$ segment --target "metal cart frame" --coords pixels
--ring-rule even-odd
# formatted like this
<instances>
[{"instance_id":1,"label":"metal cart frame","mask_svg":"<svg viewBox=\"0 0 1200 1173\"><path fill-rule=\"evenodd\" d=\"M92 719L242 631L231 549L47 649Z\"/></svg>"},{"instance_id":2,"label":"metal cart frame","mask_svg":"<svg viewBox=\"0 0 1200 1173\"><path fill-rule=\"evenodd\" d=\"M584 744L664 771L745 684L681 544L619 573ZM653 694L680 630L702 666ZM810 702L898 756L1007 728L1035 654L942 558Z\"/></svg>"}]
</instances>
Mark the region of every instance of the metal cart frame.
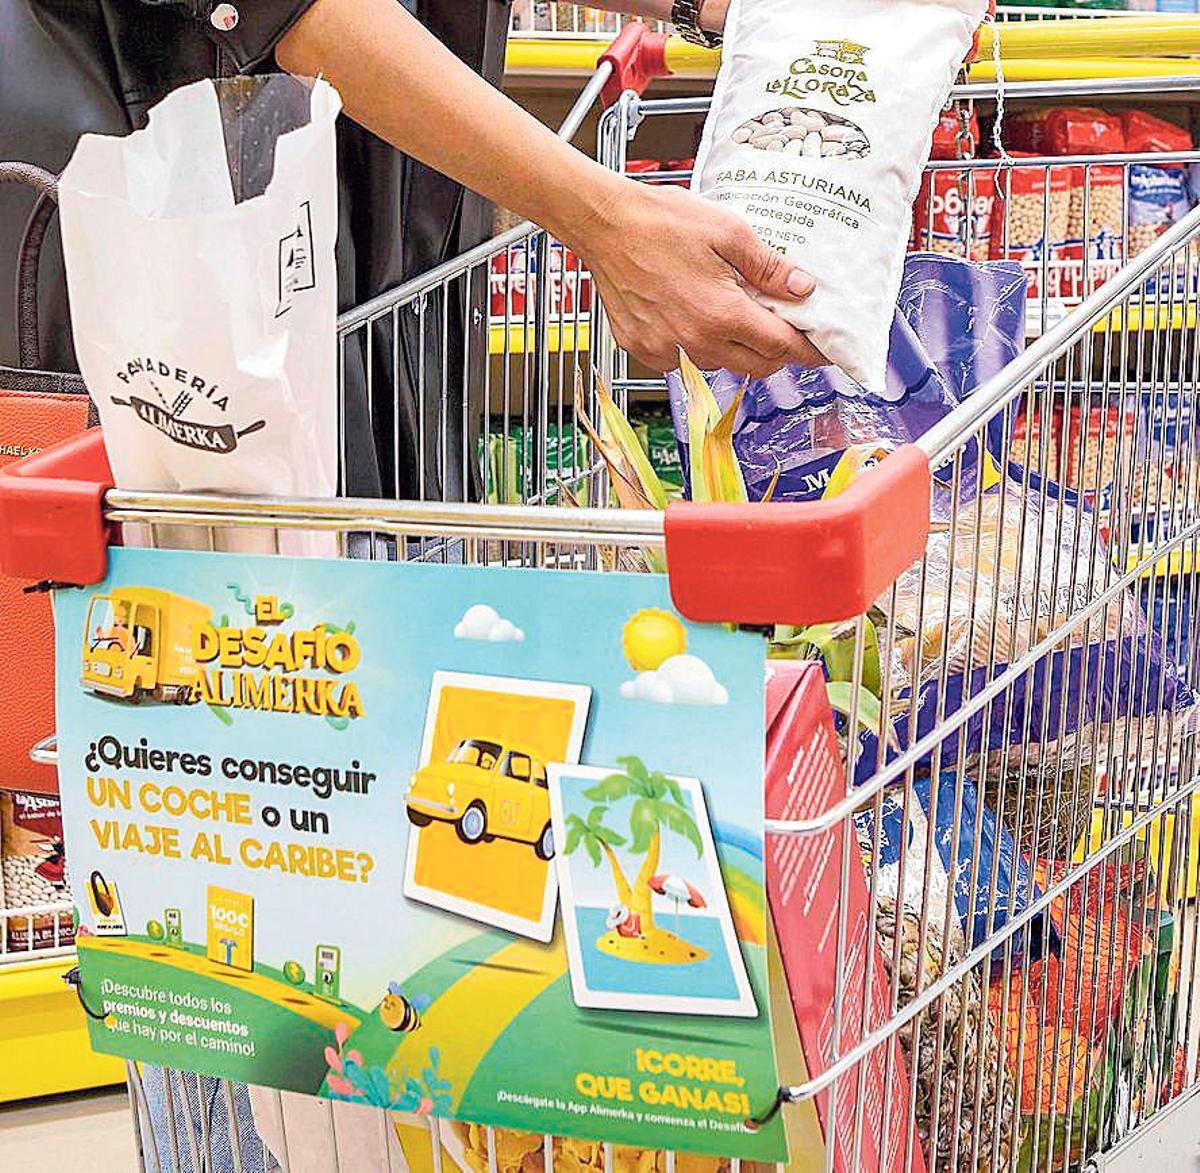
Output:
<instances>
[{"instance_id":1,"label":"metal cart frame","mask_svg":"<svg viewBox=\"0 0 1200 1173\"><path fill-rule=\"evenodd\" d=\"M1194 605L1200 587L1200 464L1170 478L1145 455L1170 422L1178 431L1200 387L1200 208L1092 290L1086 251L1082 302L1061 314L1042 301L1029 349L911 445L866 475L837 504L867 551L887 519L871 513L886 496L926 487L934 469L945 509L939 546L927 547L927 518L906 533L908 547L856 585L881 612L883 719L910 721L894 753L847 738L845 795L816 818L767 822L769 836L839 836L841 901L836 931L838 985L828 1063L803 1084L781 1088L781 1101L818 1099L832 1115L851 1103L854 1164L866 1129L888 1128L846 1092L876 1056L888 1056L888 1096L905 1084L903 1151L932 1169L1134 1169L1197 1156L1200 942L1186 867L1194 845L1188 815L1200 790L1192 716L1155 706L1143 671L1104 719L1086 722L1043 763L1029 736L1002 760L998 802L1013 784L1017 808L1036 812L1065 795L1068 824L1083 806L1098 829L1074 855L1034 813L1034 838L1048 834L1052 861L1038 894L991 929L1005 896L978 851L948 867L988 893L988 934L979 942L964 940L947 905L931 899L932 841L919 853L924 879L912 914L918 962L928 951L940 960L904 991L905 939L895 930L891 954L868 950L866 981L887 984L889 1014L875 1022L843 996L852 842L863 847L873 924L881 911L880 838L864 831L895 800L909 819L918 783L992 768L970 745L970 725L1033 711L1020 689L1066 648L1100 645L1099 659L1065 660L1063 689L1040 702L1043 730L1057 704L1102 693L1126 642L1148 638L1132 593L1139 590L1151 613L1160 594ZM358 545L360 556L597 571L611 564L614 549L666 546L676 598L722 597L721 612L688 617L761 624L763 608L777 604L779 620L848 623L861 671L869 621L849 593L808 614L812 582L755 596L754 566L793 558L800 576L814 573L799 554L821 505L715 508L674 503L665 514L612 510L601 463L564 461L556 436L573 435L577 378L588 400L601 377L626 405L654 387L613 343L581 264L533 225L524 225L341 317L338 351L360 348L371 376L369 395L381 396L403 319L444 323L451 312L487 313L472 292L502 273L480 399L461 401L482 417L481 449L450 452L441 436L421 436L421 459L458 462L474 476L490 436L519 427L529 439L514 502L253 499L115 490L93 463L49 452L25 465L21 492L54 475L75 475L96 545L118 524L317 530L378 538ZM1135 952L1154 989L1160 962L1178 974L1174 1009L1153 1040L1125 1010L1141 984L1122 992L1119 1021L1106 1022L1094 996L1089 1019L1064 996L1070 974L1020 958L1035 920L1086 908L1097 894L1113 926L1108 954L1086 957L1111 986ZM232 1085L167 1075L158 1117L147 1102L144 1073L128 1065L144 1170L215 1169L209 1112L224 1103L233 1172L291 1166L286 1142L268 1155L240 1133ZM1027 472L1018 475L1011 426L1018 413L1047 412L1081 394L1105 416L1134 404L1138 423L1099 443L1098 462L1117 471L1102 515L1094 506L1045 507L1047 482L1094 490L1083 452L1054 455L1046 437L1021 453ZM644 118L702 114L702 100L647 101L627 89L600 121L599 157L623 171L628 147ZM1095 1105L1099 1123L1076 1129L1042 1085L1058 1085L1060 1058L1042 1052L1048 1033L1102 1039L1116 1051L1069 1048L1066 1087L1082 1086L1083 1120ZM1011 476L990 540L967 541L962 533L982 533L983 495L969 490L978 455L989 448L994 423L1003 437L995 459ZM1018 87L1013 98L1200 91L1200 78ZM67 582L94 550L62 551L34 533L12 568ZM1110 1064L1139 1073L1163 1061L1149 1052L1166 1033L1179 1078L1153 1074L1123 1103L1103 1088ZM1003 611L995 565L1006 558L1020 585L1050 583L1050 604ZM1001 1021L1017 1003L1015 1047L992 1037L984 983L998 954ZM1082 167L1086 241L1093 168L1166 159L1028 159L1022 167ZM598 95L626 75L608 60L574 108L563 133L572 134ZM1169 962L1154 949L1164 905L1181 913ZM902 592L914 586L916 648L903 657ZM1122 867L1152 869L1154 880L1105 892ZM927 1137L918 1134L920 1062L931 1057L937 1077L925 1076ZM419 370L416 393L449 401L438 371ZM940 686L933 725L918 723L921 686ZM1032 1121L1014 1126L1026 1072L1032 1071ZM423 1119L439 1171L447 1122ZM389 1169L403 1168L383 1113L377 1114ZM1200 657L1187 650L1181 683L1200 691ZM933 166L963 171L970 192L984 163L957 161ZM944 687L957 671L967 679L959 702L947 704ZM958 102L990 98L991 86L962 86ZM738 566L716 552L741 532ZM764 549L765 517L787 519L770 530L783 544ZM906 1080L891 1069L896 1039L902 1040ZM966 632L967 651L949 646L951 622ZM1151 631L1181 641L1177 618ZM555 1167L554 1140L544 1138L543 1166ZM924 635L940 618L943 637L927 648ZM498 1169L494 1133L488 1132L488 1169ZM579 492L587 505L563 505L564 493ZM674 1171L678 1157L665 1153L656 1167ZM963 828L962 801L955 802L954 835ZM897 893L908 888L902 849ZM338 1109L323 1105L335 1137ZM1149 528L1150 501L1163 524ZM286 1097L271 1092L283 1119ZM1172 161L1200 162L1193 151Z\"/></svg>"}]
</instances>

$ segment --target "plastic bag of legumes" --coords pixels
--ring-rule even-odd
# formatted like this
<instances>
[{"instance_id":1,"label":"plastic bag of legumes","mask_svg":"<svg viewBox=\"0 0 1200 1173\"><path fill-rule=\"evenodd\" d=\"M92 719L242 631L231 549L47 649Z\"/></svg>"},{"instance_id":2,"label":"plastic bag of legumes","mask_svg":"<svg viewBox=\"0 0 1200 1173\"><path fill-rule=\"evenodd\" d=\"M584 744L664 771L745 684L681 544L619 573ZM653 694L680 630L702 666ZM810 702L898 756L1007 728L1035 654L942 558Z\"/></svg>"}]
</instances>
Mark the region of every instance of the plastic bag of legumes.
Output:
<instances>
[{"instance_id":1,"label":"plastic bag of legumes","mask_svg":"<svg viewBox=\"0 0 1200 1173\"><path fill-rule=\"evenodd\" d=\"M819 0L732 0L726 23L722 65L697 158L692 189L746 217L764 241L816 277L816 291L803 303L766 302L790 323L808 334L819 350L866 390L878 393L884 389L890 329L921 170L930 153L932 133L977 28L988 10L988 0L845 0L833 6Z\"/></svg>"}]
</instances>

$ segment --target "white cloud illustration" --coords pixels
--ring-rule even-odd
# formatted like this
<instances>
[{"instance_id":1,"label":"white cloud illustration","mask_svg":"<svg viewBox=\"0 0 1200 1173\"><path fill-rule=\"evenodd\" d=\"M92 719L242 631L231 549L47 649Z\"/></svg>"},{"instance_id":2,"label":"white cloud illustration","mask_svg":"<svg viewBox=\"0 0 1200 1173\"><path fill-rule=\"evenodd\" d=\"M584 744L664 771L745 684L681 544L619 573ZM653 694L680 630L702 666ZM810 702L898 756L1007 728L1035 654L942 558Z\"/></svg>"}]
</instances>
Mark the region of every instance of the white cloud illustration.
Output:
<instances>
[{"instance_id":1,"label":"white cloud illustration","mask_svg":"<svg viewBox=\"0 0 1200 1173\"><path fill-rule=\"evenodd\" d=\"M620 695L625 698L663 704L703 705L727 705L729 698L728 692L716 679L710 667L699 657L687 653L668 657L657 670L641 672L636 678L621 684Z\"/></svg>"},{"instance_id":2,"label":"white cloud illustration","mask_svg":"<svg viewBox=\"0 0 1200 1173\"><path fill-rule=\"evenodd\" d=\"M454 634L457 639L473 640L496 643L524 641L524 632L509 620L502 618L494 608L485 604L476 604L469 608L454 629Z\"/></svg>"}]
</instances>

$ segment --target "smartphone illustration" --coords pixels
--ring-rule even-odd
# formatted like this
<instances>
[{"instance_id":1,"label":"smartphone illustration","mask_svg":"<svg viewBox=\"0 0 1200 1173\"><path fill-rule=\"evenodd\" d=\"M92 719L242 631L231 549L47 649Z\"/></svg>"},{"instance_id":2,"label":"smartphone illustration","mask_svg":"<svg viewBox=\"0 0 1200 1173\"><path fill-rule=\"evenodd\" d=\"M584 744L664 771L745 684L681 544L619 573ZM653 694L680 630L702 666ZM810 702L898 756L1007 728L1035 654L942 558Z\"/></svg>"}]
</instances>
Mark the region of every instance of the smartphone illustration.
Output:
<instances>
[{"instance_id":1,"label":"smartphone illustration","mask_svg":"<svg viewBox=\"0 0 1200 1173\"><path fill-rule=\"evenodd\" d=\"M182 931L182 917L181 910L177 908L168 908L164 910L166 943L179 947L183 944Z\"/></svg>"}]
</instances>

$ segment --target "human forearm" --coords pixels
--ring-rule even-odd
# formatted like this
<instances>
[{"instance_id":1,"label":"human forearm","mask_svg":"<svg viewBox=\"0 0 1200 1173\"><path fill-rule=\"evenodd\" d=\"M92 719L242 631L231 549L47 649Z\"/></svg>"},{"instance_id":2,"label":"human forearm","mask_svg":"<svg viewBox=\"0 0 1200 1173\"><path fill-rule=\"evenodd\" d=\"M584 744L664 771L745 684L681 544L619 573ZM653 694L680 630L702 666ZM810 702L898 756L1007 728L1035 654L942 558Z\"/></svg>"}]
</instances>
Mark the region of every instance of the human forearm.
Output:
<instances>
[{"instance_id":1,"label":"human forearm","mask_svg":"<svg viewBox=\"0 0 1200 1173\"><path fill-rule=\"evenodd\" d=\"M670 22L673 4L671 0L593 0L593 6L602 8L606 10L620 12L650 20ZM700 26L708 31L719 32L723 29L728 6L728 0L704 0L700 10Z\"/></svg>"},{"instance_id":2,"label":"human forearm","mask_svg":"<svg viewBox=\"0 0 1200 1173\"><path fill-rule=\"evenodd\" d=\"M677 346L683 346L701 367L726 367L746 374L766 374L791 361L810 365L821 360L807 339L748 295L753 288L777 298L803 299L811 292L813 281L764 245L744 219L677 188L647 188L600 166L565 143L461 63L394 0L318 0L278 44L276 59L283 68L300 75L323 76L340 90L347 113L397 148L541 225L578 252L589 267L616 340L638 358L662 371L675 366Z\"/></svg>"},{"instance_id":3,"label":"human forearm","mask_svg":"<svg viewBox=\"0 0 1200 1173\"><path fill-rule=\"evenodd\" d=\"M319 0L285 37L277 48L277 62L292 73L325 77L341 92L347 114L399 149L508 208L538 222L569 243L584 245L591 225L602 220L621 189L617 177L558 139L552 132L470 70L394 0Z\"/></svg>"}]
</instances>

